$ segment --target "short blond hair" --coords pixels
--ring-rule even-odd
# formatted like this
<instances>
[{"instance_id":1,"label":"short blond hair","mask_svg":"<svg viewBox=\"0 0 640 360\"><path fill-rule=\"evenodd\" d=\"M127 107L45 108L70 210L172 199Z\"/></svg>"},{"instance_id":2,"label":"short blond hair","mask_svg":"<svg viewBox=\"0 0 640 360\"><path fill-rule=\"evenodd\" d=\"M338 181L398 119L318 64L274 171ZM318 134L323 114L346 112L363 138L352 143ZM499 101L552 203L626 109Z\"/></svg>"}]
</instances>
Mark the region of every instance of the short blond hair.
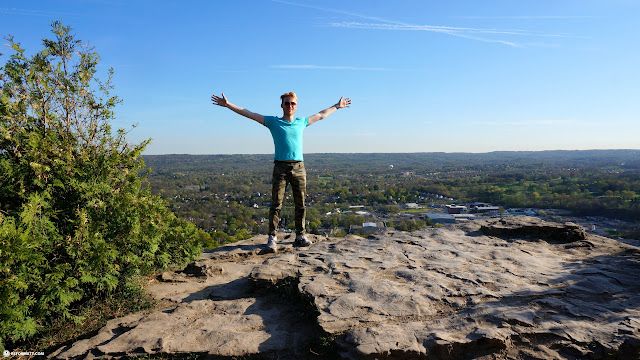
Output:
<instances>
[{"instance_id":1,"label":"short blond hair","mask_svg":"<svg viewBox=\"0 0 640 360\"><path fill-rule=\"evenodd\" d=\"M284 98L289 97L293 97L296 101L298 100L297 95L293 92L289 92L282 95L281 96L281 101L284 102Z\"/></svg>"}]
</instances>

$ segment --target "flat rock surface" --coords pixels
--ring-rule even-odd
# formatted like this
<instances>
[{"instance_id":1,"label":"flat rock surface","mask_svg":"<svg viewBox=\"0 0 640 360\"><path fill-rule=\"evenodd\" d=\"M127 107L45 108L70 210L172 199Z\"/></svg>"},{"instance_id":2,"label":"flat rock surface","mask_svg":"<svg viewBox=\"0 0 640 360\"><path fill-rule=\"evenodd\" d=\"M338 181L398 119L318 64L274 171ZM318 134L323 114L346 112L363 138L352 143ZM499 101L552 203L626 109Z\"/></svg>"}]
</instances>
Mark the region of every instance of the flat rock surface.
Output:
<instances>
[{"instance_id":1,"label":"flat rock surface","mask_svg":"<svg viewBox=\"0 0 640 360\"><path fill-rule=\"evenodd\" d=\"M557 225L525 217L514 217L507 220L482 220L407 233L395 232L377 234L366 239L360 237L330 238L309 236L315 243L306 249L293 249L291 236L280 240L281 250L275 255L261 250L267 236L260 236L216 249L182 271L165 273L148 290L166 305L163 309L112 320L95 336L62 348L50 356L57 358L117 357L143 353L197 353L228 359L257 356L284 359L318 359L338 356L347 359L407 358L414 359L640 359L640 248L584 232L571 225ZM323 355L313 347L319 336L335 340L335 353ZM278 291L286 284L298 295L281 296ZM318 312L309 311L301 298L314 305Z\"/></svg>"}]
</instances>

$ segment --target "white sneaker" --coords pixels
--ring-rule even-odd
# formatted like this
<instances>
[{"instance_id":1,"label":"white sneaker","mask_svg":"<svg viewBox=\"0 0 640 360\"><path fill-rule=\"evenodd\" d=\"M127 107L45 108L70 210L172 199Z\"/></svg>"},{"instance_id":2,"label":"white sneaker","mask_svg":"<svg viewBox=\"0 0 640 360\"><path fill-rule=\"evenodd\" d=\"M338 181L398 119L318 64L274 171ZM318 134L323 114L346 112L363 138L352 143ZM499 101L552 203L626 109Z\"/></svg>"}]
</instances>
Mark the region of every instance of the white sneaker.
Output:
<instances>
[{"instance_id":1,"label":"white sneaker","mask_svg":"<svg viewBox=\"0 0 640 360\"><path fill-rule=\"evenodd\" d=\"M268 237L268 241L266 245L267 250L269 250L274 253L277 252L277 237L272 235L269 235Z\"/></svg>"},{"instance_id":2,"label":"white sneaker","mask_svg":"<svg viewBox=\"0 0 640 360\"><path fill-rule=\"evenodd\" d=\"M307 240L306 235L302 234L301 235L297 235L295 240L294 245L296 247L306 247L311 245L312 243L308 238Z\"/></svg>"}]
</instances>

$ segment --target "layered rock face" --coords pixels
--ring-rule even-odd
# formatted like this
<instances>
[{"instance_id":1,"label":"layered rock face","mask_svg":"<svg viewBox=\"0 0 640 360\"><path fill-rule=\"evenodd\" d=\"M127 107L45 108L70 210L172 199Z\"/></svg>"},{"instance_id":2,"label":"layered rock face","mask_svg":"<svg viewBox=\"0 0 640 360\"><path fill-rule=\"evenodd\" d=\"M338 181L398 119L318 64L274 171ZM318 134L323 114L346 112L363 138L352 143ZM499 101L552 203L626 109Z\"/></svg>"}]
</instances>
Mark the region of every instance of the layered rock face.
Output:
<instances>
[{"instance_id":1,"label":"layered rock face","mask_svg":"<svg viewBox=\"0 0 640 360\"><path fill-rule=\"evenodd\" d=\"M408 233L390 232L369 237L315 238L312 247L300 250L291 248L292 238L283 242L281 251L275 255L264 254L259 250L266 237L259 237L217 249L183 272L163 274L163 281L150 288L155 297L166 301L168 308L147 314L136 314L113 320L93 338L80 341L53 354L56 358L110 357L138 353L199 353L230 358L257 355L285 359L324 358L309 345L311 338L321 336L335 340L336 352L323 356L350 359L597 359L601 358L640 359L640 251L637 247L586 233L576 226L547 223L535 218L515 217L508 220L483 220ZM283 283L296 285L297 292L317 310L312 318L302 307L289 303L301 301L274 295L269 289L282 287Z\"/></svg>"}]
</instances>

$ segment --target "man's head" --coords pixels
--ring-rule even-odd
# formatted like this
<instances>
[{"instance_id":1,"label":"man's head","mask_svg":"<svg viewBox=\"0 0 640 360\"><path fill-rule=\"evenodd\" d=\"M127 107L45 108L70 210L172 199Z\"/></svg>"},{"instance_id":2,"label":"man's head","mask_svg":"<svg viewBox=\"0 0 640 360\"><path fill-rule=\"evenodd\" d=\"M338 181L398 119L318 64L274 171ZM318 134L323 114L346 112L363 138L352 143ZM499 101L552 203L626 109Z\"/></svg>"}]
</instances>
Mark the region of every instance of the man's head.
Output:
<instances>
[{"instance_id":1,"label":"man's head","mask_svg":"<svg viewBox=\"0 0 640 360\"><path fill-rule=\"evenodd\" d=\"M297 108L297 102L298 102L296 94L293 92L289 92L282 95L281 96L281 107L283 108L284 114L293 115L295 112Z\"/></svg>"}]
</instances>

